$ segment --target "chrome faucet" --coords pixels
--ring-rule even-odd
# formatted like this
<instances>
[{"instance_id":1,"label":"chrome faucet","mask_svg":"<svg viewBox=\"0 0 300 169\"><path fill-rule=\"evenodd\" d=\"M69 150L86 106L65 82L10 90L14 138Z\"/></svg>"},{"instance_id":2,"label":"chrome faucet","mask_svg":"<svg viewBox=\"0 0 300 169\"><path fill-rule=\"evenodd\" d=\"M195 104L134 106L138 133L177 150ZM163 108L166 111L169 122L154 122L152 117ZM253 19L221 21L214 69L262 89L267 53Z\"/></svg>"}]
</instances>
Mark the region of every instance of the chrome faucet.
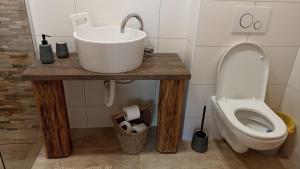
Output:
<instances>
[{"instance_id":1,"label":"chrome faucet","mask_svg":"<svg viewBox=\"0 0 300 169\"><path fill-rule=\"evenodd\" d=\"M131 13L125 17L122 22L120 30L122 34L123 33L125 32L125 27L129 19L134 18L136 18L140 23L140 30L143 30L144 28L143 21L141 17L139 17L141 16L135 13Z\"/></svg>"}]
</instances>

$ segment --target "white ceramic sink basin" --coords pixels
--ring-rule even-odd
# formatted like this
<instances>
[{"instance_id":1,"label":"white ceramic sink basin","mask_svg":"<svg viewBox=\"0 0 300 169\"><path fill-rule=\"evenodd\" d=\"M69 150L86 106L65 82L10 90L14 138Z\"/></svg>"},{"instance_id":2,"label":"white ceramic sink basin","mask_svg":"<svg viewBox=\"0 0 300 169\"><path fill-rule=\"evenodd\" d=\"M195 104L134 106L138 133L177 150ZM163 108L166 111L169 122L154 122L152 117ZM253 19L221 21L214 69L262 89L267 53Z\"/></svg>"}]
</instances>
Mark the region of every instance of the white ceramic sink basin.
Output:
<instances>
[{"instance_id":1,"label":"white ceramic sink basin","mask_svg":"<svg viewBox=\"0 0 300 169\"><path fill-rule=\"evenodd\" d=\"M78 29L72 34L76 40L76 44L78 52L80 63L83 68L93 72L104 73L119 73L129 71L137 68L141 65L143 60L144 46L144 42L146 37L146 33L138 29L126 28L124 33L120 33L120 27L83 27L85 28Z\"/></svg>"}]
</instances>

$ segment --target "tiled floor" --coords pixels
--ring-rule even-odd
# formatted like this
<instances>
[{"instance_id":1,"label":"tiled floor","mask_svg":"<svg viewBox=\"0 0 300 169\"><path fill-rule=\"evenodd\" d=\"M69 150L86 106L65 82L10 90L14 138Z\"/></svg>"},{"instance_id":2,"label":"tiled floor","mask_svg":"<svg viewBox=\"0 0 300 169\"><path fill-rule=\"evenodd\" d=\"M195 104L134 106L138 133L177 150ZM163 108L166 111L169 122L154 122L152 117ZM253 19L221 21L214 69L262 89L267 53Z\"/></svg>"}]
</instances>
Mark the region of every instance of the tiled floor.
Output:
<instances>
[{"instance_id":1,"label":"tiled floor","mask_svg":"<svg viewBox=\"0 0 300 169\"><path fill-rule=\"evenodd\" d=\"M40 131L36 130L1 130L0 133L0 150L3 156L6 169L30 169L32 166L41 148L41 138ZM0 165L0 169L4 169L1 163Z\"/></svg>"},{"instance_id":2,"label":"tiled floor","mask_svg":"<svg viewBox=\"0 0 300 169\"><path fill-rule=\"evenodd\" d=\"M104 129L77 129L72 131L74 143L74 152L69 158L59 159L46 159L45 156L44 150L41 151L32 169L296 169L290 164L288 160L278 155L274 157L266 157L257 153L254 151L250 151L245 154L240 155L234 153L223 140L209 142L209 151L203 154L195 153L190 147L190 143L185 142L181 145L177 154L162 154L155 152L155 146L154 137L155 133L153 128L148 143L148 144L144 152L139 155L127 155L122 153L118 145L113 129L109 128Z\"/></svg>"}]
</instances>

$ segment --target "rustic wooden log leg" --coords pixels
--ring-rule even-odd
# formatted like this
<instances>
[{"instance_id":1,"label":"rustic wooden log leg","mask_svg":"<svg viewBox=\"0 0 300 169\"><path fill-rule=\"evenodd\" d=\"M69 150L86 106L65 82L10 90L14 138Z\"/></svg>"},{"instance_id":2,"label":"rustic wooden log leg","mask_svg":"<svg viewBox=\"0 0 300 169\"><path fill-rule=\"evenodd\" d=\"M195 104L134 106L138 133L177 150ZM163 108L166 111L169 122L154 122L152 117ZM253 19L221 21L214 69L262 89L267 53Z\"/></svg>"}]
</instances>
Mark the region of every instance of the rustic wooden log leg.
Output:
<instances>
[{"instance_id":1,"label":"rustic wooden log leg","mask_svg":"<svg viewBox=\"0 0 300 169\"><path fill-rule=\"evenodd\" d=\"M33 91L35 96L36 106L40 114L40 119L41 129L43 133L44 143L46 154L48 158L61 158L66 157L70 155L72 150L72 146L68 116L63 85L62 81L57 80L55 81L32 81Z\"/></svg>"},{"instance_id":2,"label":"rustic wooden log leg","mask_svg":"<svg viewBox=\"0 0 300 169\"><path fill-rule=\"evenodd\" d=\"M184 94L184 90L185 80L160 80L160 87L158 115L157 139L157 150L162 153L177 153L177 147L180 142L181 138L181 122L183 107Z\"/></svg>"}]
</instances>

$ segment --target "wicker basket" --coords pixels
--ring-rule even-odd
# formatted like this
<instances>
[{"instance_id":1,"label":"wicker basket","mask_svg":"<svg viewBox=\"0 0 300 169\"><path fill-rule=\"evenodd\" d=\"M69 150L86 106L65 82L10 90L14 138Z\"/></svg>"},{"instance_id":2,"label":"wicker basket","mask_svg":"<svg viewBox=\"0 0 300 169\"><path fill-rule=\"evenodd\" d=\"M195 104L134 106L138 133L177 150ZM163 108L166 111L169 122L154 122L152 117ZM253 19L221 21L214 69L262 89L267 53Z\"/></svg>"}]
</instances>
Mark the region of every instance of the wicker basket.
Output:
<instances>
[{"instance_id":1,"label":"wicker basket","mask_svg":"<svg viewBox=\"0 0 300 169\"><path fill-rule=\"evenodd\" d=\"M121 148L124 153L132 155L142 152L146 144L148 132L150 128L151 124L152 115L150 110L146 108L141 110L141 120L136 121L136 123L138 123L144 122L147 126L147 128L143 131L139 133L128 133L123 129L118 124L124 120L124 113L120 113L112 116L112 120ZM135 123L134 121L131 121L131 123Z\"/></svg>"}]
</instances>

